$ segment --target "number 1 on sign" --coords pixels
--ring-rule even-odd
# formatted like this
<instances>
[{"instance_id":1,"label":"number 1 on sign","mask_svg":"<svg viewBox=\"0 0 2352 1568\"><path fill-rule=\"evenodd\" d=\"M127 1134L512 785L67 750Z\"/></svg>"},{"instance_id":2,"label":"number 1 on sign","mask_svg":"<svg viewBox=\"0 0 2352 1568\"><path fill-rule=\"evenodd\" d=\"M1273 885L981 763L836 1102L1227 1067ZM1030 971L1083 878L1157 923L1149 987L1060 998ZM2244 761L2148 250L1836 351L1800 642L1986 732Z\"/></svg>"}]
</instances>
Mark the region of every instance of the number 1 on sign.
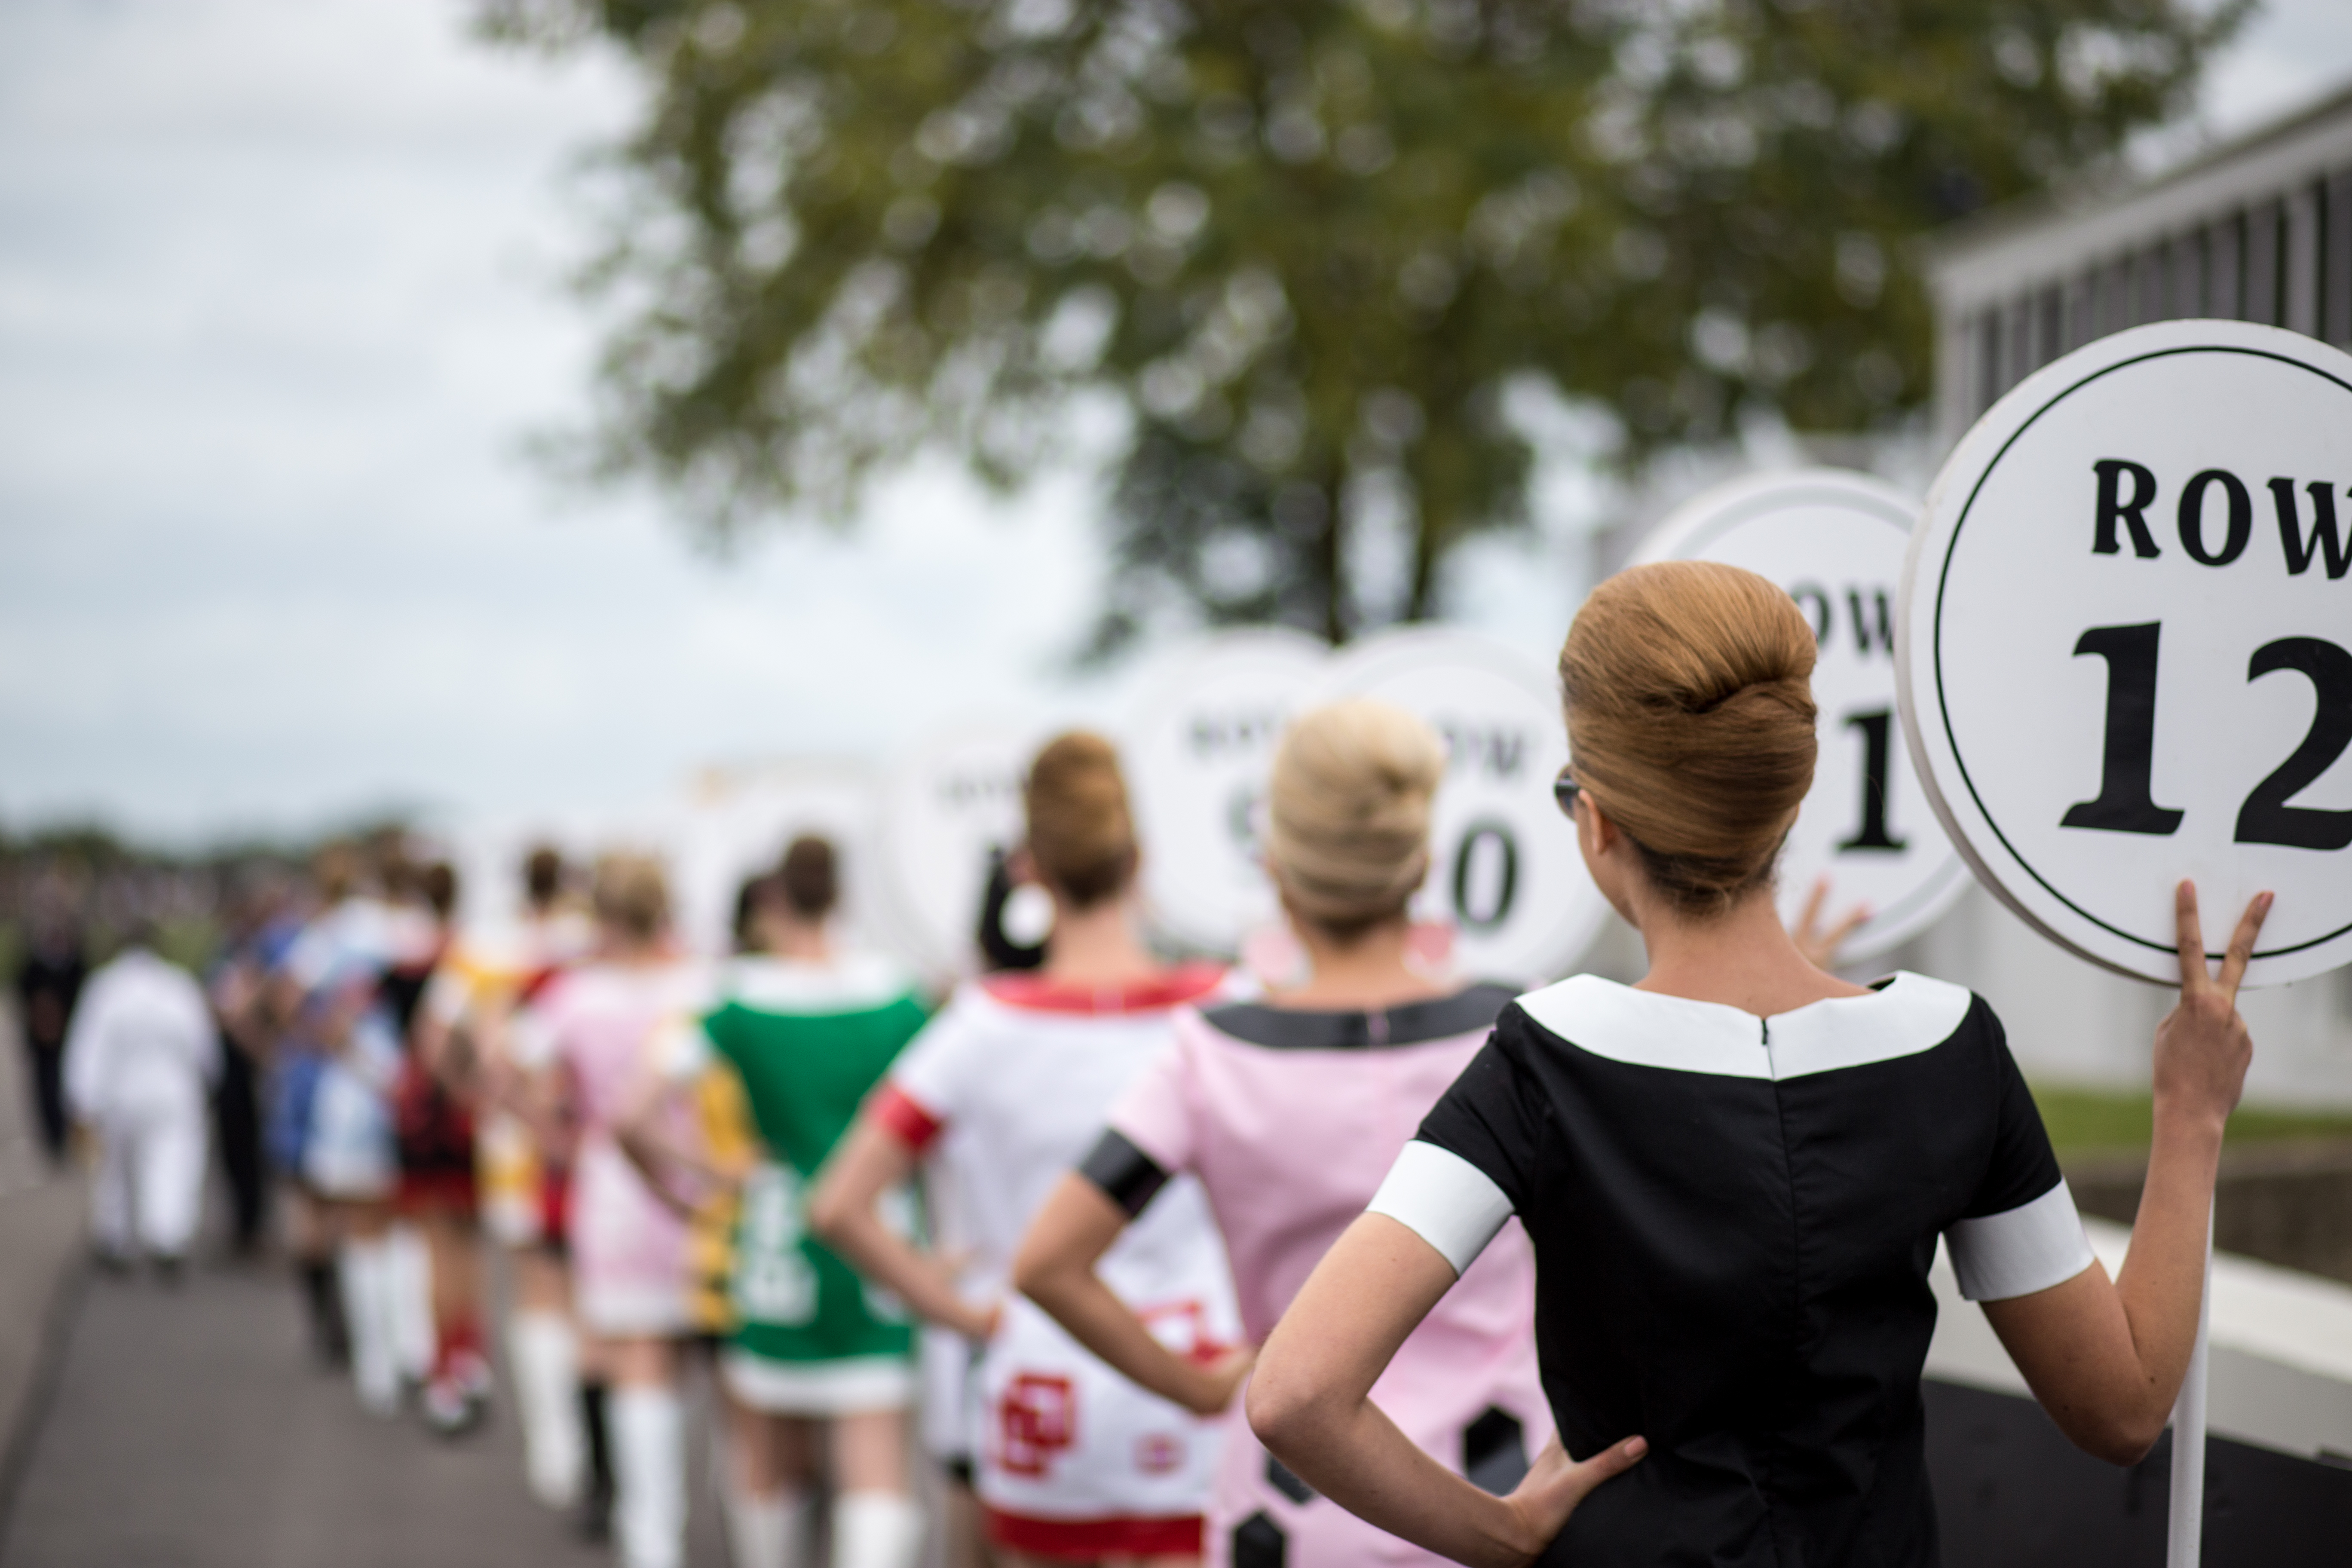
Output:
<instances>
[{"instance_id":1,"label":"number 1 on sign","mask_svg":"<svg viewBox=\"0 0 2352 1568\"><path fill-rule=\"evenodd\" d=\"M2352 811L2294 806L2292 797L2322 777L2352 743L2352 652L2316 637L2279 638L2257 649L2249 662L2249 682L2282 670L2303 674L2311 683L2316 700L2313 721L2298 747L2250 793L2237 816L2234 841L2329 851L2352 847ZM2060 822L2065 827L2168 836L2179 829L2184 812L2158 805L2151 798L2160 622L2086 629L2074 647L2075 656L2095 655L2106 660L2108 680L2100 794L2069 807Z\"/></svg>"}]
</instances>

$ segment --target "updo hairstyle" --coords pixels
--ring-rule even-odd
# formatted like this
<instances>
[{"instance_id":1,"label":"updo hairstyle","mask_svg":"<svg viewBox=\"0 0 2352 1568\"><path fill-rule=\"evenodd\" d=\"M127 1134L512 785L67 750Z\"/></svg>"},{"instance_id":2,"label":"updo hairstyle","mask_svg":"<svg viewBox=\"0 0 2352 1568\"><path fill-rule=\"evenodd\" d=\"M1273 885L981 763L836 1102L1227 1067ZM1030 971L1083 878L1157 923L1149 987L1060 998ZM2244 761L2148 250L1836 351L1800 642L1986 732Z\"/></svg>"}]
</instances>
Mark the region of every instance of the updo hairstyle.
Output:
<instances>
[{"instance_id":1,"label":"updo hairstyle","mask_svg":"<svg viewBox=\"0 0 2352 1568\"><path fill-rule=\"evenodd\" d=\"M820 921L834 910L839 896L837 858L831 840L813 834L795 837L785 849L775 876L778 888L789 910L804 921Z\"/></svg>"},{"instance_id":2,"label":"updo hairstyle","mask_svg":"<svg viewBox=\"0 0 2352 1568\"><path fill-rule=\"evenodd\" d=\"M1072 731L1050 741L1034 757L1023 789L1028 848L1039 876L1073 908L1085 910L1123 891L1137 866L1137 842L1126 789L1115 749L1101 735Z\"/></svg>"},{"instance_id":3,"label":"updo hairstyle","mask_svg":"<svg viewBox=\"0 0 2352 1568\"><path fill-rule=\"evenodd\" d=\"M1811 626L1787 594L1760 575L1720 563L1685 561L1631 567L1600 584L1577 615L1559 659L1574 778L1633 843L1652 884L1679 912L1702 918L1718 915L1771 879L1776 857L1812 779L1816 751L1816 709L1809 687L1817 650Z\"/></svg>"},{"instance_id":4,"label":"updo hairstyle","mask_svg":"<svg viewBox=\"0 0 2352 1568\"><path fill-rule=\"evenodd\" d=\"M658 860L640 853L616 852L601 857L595 867L593 895L593 912L599 922L640 942L651 942L666 929L669 919L669 896L666 877Z\"/></svg>"},{"instance_id":5,"label":"updo hairstyle","mask_svg":"<svg viewBox=\"0 0 2352 1568\"><path fill-rule=\"evenodd\" d=\"M1444 745L1424 721L1398 707L1359 698L1316 709L1292 723L1282 741L1271 771L1265 848L1268 864L1293 912L1343 943L1401 914L1426 875L1432 801L1447 764Z\"/></svg>"}]
</instances>

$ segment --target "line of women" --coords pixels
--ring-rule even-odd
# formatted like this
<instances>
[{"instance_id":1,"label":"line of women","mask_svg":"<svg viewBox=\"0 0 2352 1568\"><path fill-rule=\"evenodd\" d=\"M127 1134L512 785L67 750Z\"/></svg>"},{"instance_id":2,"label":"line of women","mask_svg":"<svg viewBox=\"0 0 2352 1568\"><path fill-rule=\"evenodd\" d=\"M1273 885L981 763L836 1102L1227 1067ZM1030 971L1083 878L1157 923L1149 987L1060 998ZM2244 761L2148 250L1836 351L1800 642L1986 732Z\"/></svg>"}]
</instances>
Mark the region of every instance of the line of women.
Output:
<instances>
[{"instance_id":1,"label":"line of women","mask_svg":"<svg viewBox=\"0 0 2352 1568\"><path fill-rule=\"evenodd\" d=\"M1444 756L1426 727L1398 710L1359 701L1307 714L1281 743L1269 790L1265 862L1307 967L1260 994L1211 969L1162 966L1136 942L1131 894L1139 857L1114 757L1099 740L1067 735L1041 752L1027 782L1028 837L1017 869L1052 895L1055 920L1042 969L967 984L894 1066L818 1180L810 1212L817 1233L944 1336L927 1389L933 1446L971 1484L989 1543L1000 1561L1317 1565L1379 1562L1934 1563L1937 1552L1919 1381L1936 1310L1927 1277L1939 1244L2060 1428L2092 1454L2131 1463L2161 1434L2190 1355L2219 1142L2252 1053L2233 997L2270 900L2249 905L2216 977L2206 968L2193 887L2179 889L2182 999L2156 1037L2154 1161L2130 1258L2112 1281L2094 1257L1997 1017L1967 990L1909 973L1862 987L1822 969L1775 917L1772 868L1813 774L1812 633L1781 591L1735 567L1676 562L1621 574L1580 611L1559 664L1572 760L1556 792L1597 884L1645 942L1650 972L1630 986L1583 974L1517 997L1417 968L1407 925ZM919 1175L933 1198L929 1242L887 1223L884 1194Z\"/></svg>"},{"instance_id":2,"label":"line of women","mask_svg":"<svg viewBox=\"0 0 2352 1568\"><path fill-rule=\"evenodd\" d=\"M1139 936L1139 846L1116 753L1097 736L1064 734L1034 759L1012 873L1049 894L1055 920L1039 964L966 981L935 1012L896 964L836 945L833 851L805 839L745 893L740 955L699 965L673 942L659 866L619 856L598 868L593 950L522 987L437 1014L520 1089L493 1097L571 1176L538 1240L567 1247L566 1271L524 1284L511 1343L536 1490L563 1501L608 1447L613 1537L625 1568L676 1568L686 1557L686 1375L713 1368L727 1533L736 1568L913 1568L932 1524L943 1561L1309 1568L1370 1563L1934 1563L1919 1377L1936 1311L1927 1276L1940 1243L2058 1426L2090 1452L2127 1463L2159 1435L2188 1364L2219 1141L2252 1053L2233 994L2269 902L2257 899L2209 975L2191 889L2181 889L2182 1001L2157 1035L2154 1160L2129 1261L2112 1281L2091 1254L2032 1100L1982 998L1910 973L1865 988L1828 973L1775 918L1772 868L1814 768L1813 635L1783 593L1734 567L1677 562L1621 573L1580 611L1559 663L1572 760L1556 792L1597 884L1645 942L1650 971L1632 986L1584 974L1528 993L1428 968L1409 926L1446 753L1419 719L1373 701L1336 703L1294 722L1271 769L1263 839L1266 867L1303 962L1270 982L1154 954ZM570 1384L610 1386L574 1415Z\"/></svg>"}]
</instances>

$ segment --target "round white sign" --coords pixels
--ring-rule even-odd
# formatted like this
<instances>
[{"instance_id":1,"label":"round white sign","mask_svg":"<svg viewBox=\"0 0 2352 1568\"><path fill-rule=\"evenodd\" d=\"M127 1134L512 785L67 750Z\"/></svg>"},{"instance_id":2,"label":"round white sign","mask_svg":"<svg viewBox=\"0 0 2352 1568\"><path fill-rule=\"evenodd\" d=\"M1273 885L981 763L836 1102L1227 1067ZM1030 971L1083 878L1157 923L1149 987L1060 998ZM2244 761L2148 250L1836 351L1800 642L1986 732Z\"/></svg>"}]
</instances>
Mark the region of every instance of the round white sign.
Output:
<instances>
[{"instance_id":1,"label":"round white sign","mask_svg":"<svg viewBox=\"0 0 2352 1568\"><path fill-rule=\"evenodd\" d=\"M1218 633L1172 657L1143 689L1124 729L1124 762L1135 801L1143 853L1144 894L1154 923L1183 945L1230 955L1248 931L1277 916L1276 900L1260 861L1255 816L1282 731L1321 674L1327 657L1325 644L1299 634L1266 628Z\"/></svg>"},{"instance_id":2,"label":"round white sign","mask_svg":"<svg viewBox=\"0 0 2352 1568\"><path fill-rule=\"evenodd\" d=\"M2108 969L2174 982L2173 887L2183 877L2197 881L2208 946L2217 953L2252 893L2277 892L2246 981L2260 985L2307 978L2352 956L2352 357L2300 334L2242 323L2200 321L2155 324L2103 339L2040 371L2001 399L1961 442L1937 479L1906 563L1898 624L1904 730L1939 816L1983 879L2019 914L2054 941Z\"/></svg>"},{"instance_id":3,"label":"round white sign","mask_svg":"<svg viewBox=\"0 0 2352 1568\"><path fill-rule=\"evenodd\" d=\"M882 874L877 924L904 958L935 974L968 973L977 962L977 932L992 858L1015 847L1023 833L1022 783L1042 737L1029 730L1009 727L958 731L919 747L890 772L881 804L878 845Z\"/></svg>"},{"instance_id":4,"label":"round white sign","mask_svg":"<svg viewBox=\"0 0 2352 1568\"><path fill-rule=\"evenodd\" d=\"M1507 647L1467 634L1433 627L1406 627L1373 637L1338 653L1314 696L1318 702L1352 695L1379 698L1422 715L1445 741L1450 753L1448 772L1434 804L1430 875L1413 907L1416 918L1444 921L1454 928L1454 963L1462 973L1507 980L1547 980L1563 973L1597 933L1608 907L1583 866L1572 826L1557 809L1551 784L1568 759L1564 725L1555 680L1540 665Z\"/></svg>"},{"instance_id":5,"label":"round white sign","mask_svg":"<svg viewBox=\"0 0 2352 1568\"><path fill-rule=\"evenodd\" d=\"M1819 712L1819 753L1814 782L1789 837L1779 869L1779 900L1784 921L1795 919L1819 879L1829 879L1828 915L1864 904L1872 915L1841 944L1840 960L1864 960L1899 944L1934 922L1967 888L1969 873L1946 837L1900 741L1896 712L1895 608L1908 538L1919 512L1916 501L1873 477L1842 470L1817 469L1743 479L1712 489L1673 512L1643 541L1635 563L1697 558L1750 569L1788 590L1812 625L1821 648L1811 684Z\"/></svg>"}]
</instances>

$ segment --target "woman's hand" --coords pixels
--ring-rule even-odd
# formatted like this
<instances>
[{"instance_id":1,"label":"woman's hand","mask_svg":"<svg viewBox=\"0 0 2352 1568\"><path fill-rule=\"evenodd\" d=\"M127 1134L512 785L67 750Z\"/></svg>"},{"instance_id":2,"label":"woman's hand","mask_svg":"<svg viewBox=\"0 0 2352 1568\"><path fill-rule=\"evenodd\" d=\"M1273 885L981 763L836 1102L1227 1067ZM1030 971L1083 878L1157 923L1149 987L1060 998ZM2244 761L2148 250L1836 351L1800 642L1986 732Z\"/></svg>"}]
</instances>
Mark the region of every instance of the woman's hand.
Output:
<instances>
[{"instance_id":1,"label":"woman's hand","mask_svg":"<svg viewBox=\"0 0 2352 1568\"><path fill-rule=\"evenodd\" d=\"M1525 1561L1533 1562L1565 1526L1572 1512L1596 1487L1638 1464L1647 1452L1646 1440L1639 1436L1624 1439L1582 1462L1570 1459L1556 1433L1539 1452L1522 1482L1503 1500L1523 1530Z\"/></svg>"},{"instance_id":2,"label":"woman's hand","mask_svg":"<svg viewBox=\"0 0 2352 1568\"><path fill-rule=\"evenodd\" d=\"M1256 1362L1257 1346L1244 1344L1223 1349L1197 1364L1199 1375L1193 1394L1179 1402L1197 1415L1218 1415L1230 1407Z\"/></svg>"},{"instance_id":3,"label":"woman's hand","mask_svg":"<svg viewBox=\"0 0 2352 1568\"><path fill-rule=\"evenodd\" d=\"M992 1340L1003 1324L1003 1297L995 1294L978 1301L961 1295L962 1281L973 1258L968 1247L948 1251L925 1251L916 1254L931 1277L933 1289L941 1301L960 1303L961 1310L941 1323L979 1348Z\"/></svg>"},{"instance_id":4,"label":"woman's hand","mask_svg":"<svg viewBox=\"0 0 2352 1568\"><path fill-rule=\"evenodd\" d=\"M1826 930L1822 929L1822 911L1832 884L1825 874L1814 881L1800 916L1789 931L1802 958L1818 969L1830 970L1843 942L1874 913L1866 903L1856 903Z\"/></svg>"},{"instance_id":5,"label":"woman's hand","mask_svg":"<svg viewBox=\"0 0 2352 1568\"><path fill-rule=\"evenodd\" d=\"M1187 1354L1158 1340L1134 1308L1104 1285L1096 1268L1129 1223L1128 1213L1088 1177L1073 1171L1065 1174L1033 1220L1013 1263L1013 1284L1091 1352L1140 1387L1198 1415L1217 1415L1228 1407L1257 1359L1255 1346L1196 1347Z\"/></svg>"},{"instance_id":6,"label":"woman's hand","mask_svg":"<svg viewBox=\"0 0 2352 1568\"><path fill-rule=\"evenodd\" d=\"M2260 931L2274 900L2272 892L2261 892L2251 900L2234 931L2217 978L2207 972L2195 884L2184 879L2175 892L2181 986L2179 1002L2156 1030L2152 1089L2158 1118L2178 1117L2194 1128L2218 1134L2241 1097L2252 1050L2249 1030L2235 1007L2235 999Z\"/></svg>"}]
</instances>

